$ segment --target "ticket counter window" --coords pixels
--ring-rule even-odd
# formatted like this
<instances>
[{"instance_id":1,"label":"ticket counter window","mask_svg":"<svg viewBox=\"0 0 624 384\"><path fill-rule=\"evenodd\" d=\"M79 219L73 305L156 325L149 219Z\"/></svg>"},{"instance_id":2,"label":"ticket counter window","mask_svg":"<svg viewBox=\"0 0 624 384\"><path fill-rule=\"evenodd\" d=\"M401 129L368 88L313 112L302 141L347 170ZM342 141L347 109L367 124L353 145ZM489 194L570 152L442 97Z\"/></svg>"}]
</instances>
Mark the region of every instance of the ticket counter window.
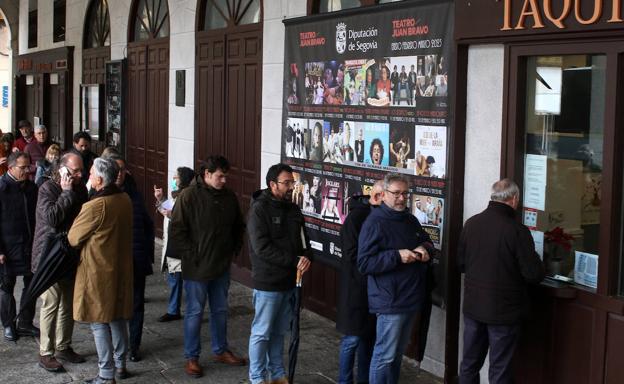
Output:
<instances>
[{"instance_id":1,"label":"ticket counter window","mask_svg":"<svg viewBox=\"0 0 624 384\"><path fill-rule=\"evenodd\" d=\"M565 55L561 56L535 56L527 58L524 170L522 220L532 231L537 251L542 257L548 275L560 280L595 288L597 284L597 275L599 256L599 237L603 156L606 55Z\"/></svg>"}]
</instances>

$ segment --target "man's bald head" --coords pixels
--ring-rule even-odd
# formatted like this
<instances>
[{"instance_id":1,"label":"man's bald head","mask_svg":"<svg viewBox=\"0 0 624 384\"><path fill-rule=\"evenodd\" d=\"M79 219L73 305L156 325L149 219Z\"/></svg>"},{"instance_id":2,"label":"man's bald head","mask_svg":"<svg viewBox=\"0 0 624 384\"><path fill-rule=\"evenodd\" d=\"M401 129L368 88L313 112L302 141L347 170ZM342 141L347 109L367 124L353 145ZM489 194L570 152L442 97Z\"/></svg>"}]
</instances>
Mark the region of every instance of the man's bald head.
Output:
<instances>
[{"instance_id":1,"label":"man's bald head","mask_svg":"<svg viewBox=\"0 0 624 384\"><path fill-rule=\"evenodd\" d=\"M382 201L383 197L384 189L384 181L382 180L377 180L373 185L373 186L370 192L369 204L376 206L380 205Z\"/></svg>"}]
</instances>

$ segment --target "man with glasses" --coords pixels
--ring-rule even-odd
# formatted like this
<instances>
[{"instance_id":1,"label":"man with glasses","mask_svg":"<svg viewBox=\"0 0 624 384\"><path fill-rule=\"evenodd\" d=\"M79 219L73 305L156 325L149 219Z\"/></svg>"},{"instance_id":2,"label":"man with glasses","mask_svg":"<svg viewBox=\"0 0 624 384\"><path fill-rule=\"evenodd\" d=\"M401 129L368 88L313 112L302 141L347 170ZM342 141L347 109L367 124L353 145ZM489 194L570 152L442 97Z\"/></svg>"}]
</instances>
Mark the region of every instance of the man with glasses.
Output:
<instances>
[{"instance_id":1,"label":"man with glasses","mask_svg":"<svg viewBox=\"0 0 624 384\"><path fill-rule=\"evenodd\" d=\"M236 356L229 350L227 340L227 315L228 305L227 298L230 282L230 266L233 256L241 250L244 228L244 222L236 194L225 186L230 165L227 159L221 156L210 156L202 163L199 174L189 187L185 188L177 198L172 214L169 230L169 241L176 245L174 255L182 259L182 275L186 299L186 310L184 320L184 354L186 359L185 372L192 377L202 377L203 369L198 361L201 349L200 329L206 300L210 300L210 323L212 348L214 361L232 365L246 365L246 359Z\"/></svg>"},{"instance_id":2,"label":"man with glasses","mask_svg":"<svg viewBox=\"0 0 624 384\"><path fill-rule=\"evenodd\" d=\"M361 273L367 275L368 283L368 302L370 312L377 315L376 338L370 369L369 380L371 384L398 383L402 357L409 340L412 323L416 315L422 310L426 297L426 274L430 255L434 250L431 240L418 221L409 211L406 204L410 196L408 179L404 176L393 172L385 175L383 202L380 207L372 211L363 224L358 243L358 267Z\"/></svg>"},{"instance_id":3,"label":"man with glasses","mask_svg":"<svg viewBox=\"0 0 624 384\"><path fill-rule=\"evenodd\" d=\"M35 173L36 169L36 164L39 160L44 159L47 151L51 144L52 144L48 136L48 132L46 126L42 125L35 126L34 135L35 139L27 145L24 151L30 155L31 159L31 172L30 179L34 180Z\"/></svg>"},{"instance_id":4,"label":"man with glasses","mask_svg":"<svg viewBox=\"0 0 624 384\"><path fill-rule=\"evenodd\" d=\"M52 171L52 177L42 184L38 193L35 234L32 256L32 270L36 272L48 237L53 234L68 231L79 213L83 204L88 201L88 194L82 178L83 164L81 157L73 153L66 153L60 160L59 168ZM40 321L41 333L39 366L50 372L60 372L64 370L63 365L56 359L60 359L73 363L81 363L86 360L71 348L73 328L72 305L74 285L74 276L57 282L41 295L42 303L40 314Z\"/></svg>"},{"instance_id":5,"label":"man with glasses","mask_svg":"<svg viewBox=\"0 0 624 384\"><path fill-rule=\"evenodd\" d=\"M31 255L35 222L35 214L37 199L37 188L33 182L28 179L30 167L30 156L23 152L14 152L7 158L8 170L0 179L0 319L4 328L4 338L9 341L17 341L18 335L29 336L39 336L39 329L33 326L36 302L34 300L21 314L16 328L14 322L16 314L16 304L13 294L17 276L23 276L24 287L22 293L26 292L32 278L31 265Z\"/></svg>"},{"instance_id":6,"label":"man with glasses","mask_svg":"<svg viewBox=\"0 0 624 384\"><path fill-rule=\"evenodd\" d=\"M291 201L294 187L294 180L291 167L280 163L270 167L266 176L267 189L254 192L249 214L248 227L252 267L254 316L249 343L250 368L249 373L251 384L288 384L283 363L284 336L289 327L293 311L293 302L297 270L304 273L309 269L312 254L305 230L304 218L299 207Z\"/></svg>"}]
</instances>

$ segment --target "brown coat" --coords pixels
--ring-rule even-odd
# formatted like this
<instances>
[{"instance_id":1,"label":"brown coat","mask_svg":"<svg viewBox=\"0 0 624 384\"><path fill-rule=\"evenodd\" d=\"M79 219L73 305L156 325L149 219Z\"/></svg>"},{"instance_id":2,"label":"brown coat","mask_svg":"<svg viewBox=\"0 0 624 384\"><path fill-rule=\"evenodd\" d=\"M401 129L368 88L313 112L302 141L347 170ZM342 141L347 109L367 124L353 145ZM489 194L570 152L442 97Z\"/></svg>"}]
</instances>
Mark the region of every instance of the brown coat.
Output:
<instances>
[{"instance_id":1,"label":"brown coat","mask_svg":"<svg viewBox=\"0 0 624 384\"><path fill-rule=\"evenodd\" d=\"M123 193L109 195L95 198L84 205L68 234L70 245L81 249L81 259L77 271L74 291L73 316L76 321L109 323L114 320L131 318L133 307L133 267L132 244L132 204L127 194Z\"/></svg>"}]
</instances>

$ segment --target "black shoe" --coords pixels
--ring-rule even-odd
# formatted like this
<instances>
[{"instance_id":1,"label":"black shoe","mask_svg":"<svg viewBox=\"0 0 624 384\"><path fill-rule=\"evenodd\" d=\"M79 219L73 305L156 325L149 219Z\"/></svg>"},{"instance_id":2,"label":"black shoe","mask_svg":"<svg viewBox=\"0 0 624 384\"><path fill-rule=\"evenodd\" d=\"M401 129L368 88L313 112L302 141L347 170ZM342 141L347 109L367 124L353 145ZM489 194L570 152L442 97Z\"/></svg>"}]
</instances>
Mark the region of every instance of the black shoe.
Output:
<instances>
[{"instance_id":1,"label":"black shoe","mask_svg":"<svg viewBox=\"0 0 624 384\"><path fill-rule=\"evenodd\" d=\"M115 379L106 379L99 377L101 376L96 376L96 377L92 379L88 379L83 381L83 384L115 384Z\"/></svg>"},{"instance_id":2,"label":"black shoe","mask_svg":"<svg viewBox=\"0 0 624 384\"><path fill-rule=\"evenodd\" d=\"M28 324L30 325L18 325L17 329L17 333L21 336L26 336L39 337L40 335L40 330L32 324Z\"/></svg>"},{"instance_id":3,"label":"black shoe","mask_svg":"<svg viewBox=\"0 0 624 384\"><path fill-rule=\"evenodd\" d=\"M116 368L115 373L117 379L122 380L129 378L131 376L127 370L126 368Z\"/></svg>"},{"instance_id":4,"label":"black shoe","mask_svg":"<svg viewBox=\"0 0 624 384\"><path fill-rule=\"evenodd\" d=\"M179 314L171 314L167 313L158 318L157 322L167 322L171 321L178 320L182 319L182 316Z\"/></svg>"},{"instance_id":5,"label":"black shoe","mask_svg":"<svg viewBox=\"0 0 624 384\"><path fill-rule=\"evenodd\" d=\"M17 341L19 337L17 332L16 331L13 326L9 326L4 328L4 338L8 341Z\"/></svg>"},{"instance_id":6,"label":"black shoe","mask_svg":"<svg viewBox=\"0 0 624 384\"><path fill-rule=\"evenodd\" d=\"M133 362L137 362L141 360L142 359L141 354L140 354L138 349L131 349L129 353L129 360Z\"/></svg>"}]
</instances>

